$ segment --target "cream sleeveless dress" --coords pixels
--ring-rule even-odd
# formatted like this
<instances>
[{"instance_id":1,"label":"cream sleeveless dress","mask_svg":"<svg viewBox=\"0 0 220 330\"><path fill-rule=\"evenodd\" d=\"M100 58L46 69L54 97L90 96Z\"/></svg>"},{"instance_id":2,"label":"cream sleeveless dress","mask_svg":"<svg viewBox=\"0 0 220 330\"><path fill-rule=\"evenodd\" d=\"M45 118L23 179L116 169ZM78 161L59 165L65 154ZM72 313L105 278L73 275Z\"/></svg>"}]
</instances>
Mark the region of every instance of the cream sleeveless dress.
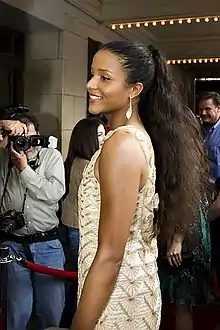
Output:
<instances>
[{"instance_id":1,"label":"cream sleeveless dress","mask_svg":"<svg viewBox=\"0 0 220 330\"><path fill-rule=\"evenodd\" d=\"M157 243L156 238L152 239L154 210L158 205L158 199L155 193L155 179L156 175L154 157L154 152L150 138L147 134L133 126L122 126L107 134L106 139L109 139L117 131L123 131L133 135L139 142L144 152L149 169L149 176L146 184L140 191L138 196L136 210L125 249L124 257L115 286L108 303L101 316L95 328L97 330L158 330L160 325L161 303L161 298L159 281L158 277L156 260L157 256ZM96 161L100 154L101 150L98 150L94 155L89 165L85 168L79 191L79 219L80 239L79 262L78 270L79 274L79 299L81 294L85 280L96 253L97 247L100 207L100 187L94 175L94 168Z\"/></svg>"}]
</instances>

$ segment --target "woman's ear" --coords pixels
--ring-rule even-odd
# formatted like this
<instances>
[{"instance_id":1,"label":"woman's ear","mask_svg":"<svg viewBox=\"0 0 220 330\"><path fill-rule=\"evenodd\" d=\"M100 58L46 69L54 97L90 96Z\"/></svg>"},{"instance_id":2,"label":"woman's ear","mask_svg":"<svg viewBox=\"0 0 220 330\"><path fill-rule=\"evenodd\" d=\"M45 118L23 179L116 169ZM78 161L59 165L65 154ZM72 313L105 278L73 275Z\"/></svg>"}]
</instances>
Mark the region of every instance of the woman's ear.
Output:
<instances>
[{"instance_id":1,"label":"woman's ear","mask_svg":"<svg viewBox=\"0 0 220 330\"><path fill-rule=\"evenodd\" d=\"M143 90L144 87L142 83L138 83L136 84L132 87L132 91L131 92L130 97L133 99L139 96Z\"/></svg>"}]
</instances>

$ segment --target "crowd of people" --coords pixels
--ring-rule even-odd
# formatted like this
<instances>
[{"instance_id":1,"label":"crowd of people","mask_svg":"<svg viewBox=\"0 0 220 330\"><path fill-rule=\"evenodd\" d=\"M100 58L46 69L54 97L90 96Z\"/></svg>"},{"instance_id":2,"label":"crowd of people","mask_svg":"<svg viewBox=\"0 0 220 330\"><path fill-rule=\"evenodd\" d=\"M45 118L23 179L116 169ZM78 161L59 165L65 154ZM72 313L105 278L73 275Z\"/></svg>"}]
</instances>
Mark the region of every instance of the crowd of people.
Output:
<instances>
[{"instance_id":1,"label":"crowd of people","mask_svg":"<svg viewBox=\"0 0 220 330\"><path fill-rule=\"evenodd\" d=\"M89 99L89 112L94 116L79 121L73 130L65 163L57 149L30 146L26 151L17 151L12 142L0 151L0 191L2 198L1 213L14 210L23 214L25 224L7 237L5 244L34 262L53 268L64 269L65 257L58 230L59 224L65 226L70 247L69 260L70 269L78 272L78 282L67 286L66 293L64 283L54 278L24 270L14 263L8 264L8 330L25 330L32 313L36 315L37 328L41 330L51 327L64 327L72 330L115 329L159 330L161 320L162 297L176 306L176 330L193 330L192 307L209 303L213 300L210 275L211 261L216 270L217 278L220 282L219 228L220 206L219 188L220 166L219 140L220 98L219 93L205 93L198 98L198 108L202 126L192 111L185 106L165 59L159 50L127 41L115 41L103 45L93 58L91 79L87 84ZM9 134L30 136L39 134L39 126L34 116L28 113L13 116L13 120L0 121L2 132ZM103 113L107 116L111 130L106 134L103 122L98 118Z\"/></svg>"}]
</instances>

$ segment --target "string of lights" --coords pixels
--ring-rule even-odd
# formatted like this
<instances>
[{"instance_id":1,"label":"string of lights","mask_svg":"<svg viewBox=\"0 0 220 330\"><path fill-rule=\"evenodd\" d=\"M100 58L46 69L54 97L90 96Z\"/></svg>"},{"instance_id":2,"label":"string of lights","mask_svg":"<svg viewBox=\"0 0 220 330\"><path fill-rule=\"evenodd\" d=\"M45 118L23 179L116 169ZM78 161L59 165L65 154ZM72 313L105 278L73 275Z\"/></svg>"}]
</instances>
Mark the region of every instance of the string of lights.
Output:
<instances>
[{"instance_id":1,"label":"string of lights","mask_svg":"<svg viewBox=\"0 0 220 330\"><path fill-rule=\"evenodd\" d=\"M147 27L151 26L155 27L159 25L163 26L168 25L182 24L186 23L189 24L194 22L197 23L205 22L206 23L215 22L219 22L220 18L220 16L203 16L201 17L174 18L165 19L151 20L139 21L120 23L115 23L110 25L113 30L119 29L130 28L134 27L139 28L142 26Z\"/></svg>"},{"instance_id":2,"label":"string of lights","mask_svg":"<svg viewBox=\"0 0 220 330\"><path fill-rule=\"evenodd\" d=\"M187 59L175 59L167 60L167 64L196 64L213 63L220 63L220 58L191 58Z\"/></svg>"}]
</instances>

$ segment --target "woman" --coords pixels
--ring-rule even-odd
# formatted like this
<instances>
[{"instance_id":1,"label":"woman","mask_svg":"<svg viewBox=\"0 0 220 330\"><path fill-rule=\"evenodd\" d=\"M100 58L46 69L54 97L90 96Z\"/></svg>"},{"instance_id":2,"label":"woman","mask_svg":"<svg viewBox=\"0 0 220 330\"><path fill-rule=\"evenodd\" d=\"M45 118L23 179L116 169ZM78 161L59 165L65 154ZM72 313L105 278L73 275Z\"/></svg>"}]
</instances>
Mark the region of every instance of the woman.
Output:
<instances>
[{"instance_id":1,"label":"woman","mask_svg":"<svg viewBox=\"0 0 220 330\"><path fill-rule=\"evenodd\" d=\"M197 306L203 306L212 300L211 289L211 279L210 275L211 265L211 249L210 234L207 216L208 202L204 201L201 206L200 215L198 215L198 219L190 228L191 232L190 235L193 239L193 231L197 237L199 233L199 241L194 241L188 237L179 233L174 235L172 240L168 243L165 249L159 247L159 253L158 264L162 295L166 301L175 304L175 330L194 330L192 307ZM165 254L167 254L167 258L165 258Z\"/></svg>"},{"instance_id":2,"label":"woman","mask_svg":"<svg viewBox=\"0 0 220 330\"><path fill-rule=\"evenodd\" d=\"M105 129L102 123L99 119L90 117L79 121L74 128L71 135L67 157L65 163L66 187L66 194L62 206L62 223L67 227L70 246L71 268L73 271L77 271L78 265L79 234L78 213L78 189L81 181L84 168L89 162L92 157L102 144L105 136ZM65 307L60 325L64 327L69 327L76 309L77 299L77 284L75 280L69 288L67 294Z\"/></svg>"},{"instance_id":3,"label":"woman","mask_svg":"<svg viewBox=\"0 0 220 330\"><path fill-rule=\"evenodd\" d=\"M102 123L99 119L90 117L79 121L74 128L71 135L67 157L64 164L65 170L66 193L64 197L64 201L62 207L62 223L68 227L69 239L73 255L73 267L76 272L77 268L78 258L79 236L78 213L78 189L81 181L84 168L89 162L94 154L102 144L105 136L105 129Z\"/></svg>"},{"instance_id":4,"label":"woman","mask_svg":"<svg viewBox=\"0 0 220 330\"><path fill-rule=\"evenodd\" d=\"M188 232L184 235L183 233L176 233L165 242L161 242L159 234L158 240L159 244L159 254L158 263L159 275L161 286L162 295L164 299L175 306L175 330L193 330L194 326L192 310L192 307L207 305L212 299L210 269L211 271L211 252L210 231L207 215L209 203L208 198L202 198L200 209L193 221L190 224ZM212 190L210 185L208 190L211 195ZM199 125L198 117L195 117ZM192 112L192 117L196 116Z\"/></svg>"},{"instance_id":5,"label":"woman","mask_svg":"<svg viewBox=\"0 0 220 330\"><path fill-rule=\"evenodd\" d=\"M161 306L160 286L157 271L157 246L156 237L159 229L165 240L176 232L187 230L189 221L198 209L201 196L206 186L207 168L198 126L196 121L182 104L165 59L153 46L147 47L127 41L116 41L103 45L94 57L91 69L93 76L87 85L90 99L89 112L97 115L103 113L107 114L113 131L109 132L102 149L96 152L84 172L79 191L79 220L80 232L79 273L79 301L77 310L71 326L71 330L114 329L159 330ZM158 194L160 198L159 210L158 206ZM156 178L155 164L157 171Z\"/></svg>"}]
</instances>

